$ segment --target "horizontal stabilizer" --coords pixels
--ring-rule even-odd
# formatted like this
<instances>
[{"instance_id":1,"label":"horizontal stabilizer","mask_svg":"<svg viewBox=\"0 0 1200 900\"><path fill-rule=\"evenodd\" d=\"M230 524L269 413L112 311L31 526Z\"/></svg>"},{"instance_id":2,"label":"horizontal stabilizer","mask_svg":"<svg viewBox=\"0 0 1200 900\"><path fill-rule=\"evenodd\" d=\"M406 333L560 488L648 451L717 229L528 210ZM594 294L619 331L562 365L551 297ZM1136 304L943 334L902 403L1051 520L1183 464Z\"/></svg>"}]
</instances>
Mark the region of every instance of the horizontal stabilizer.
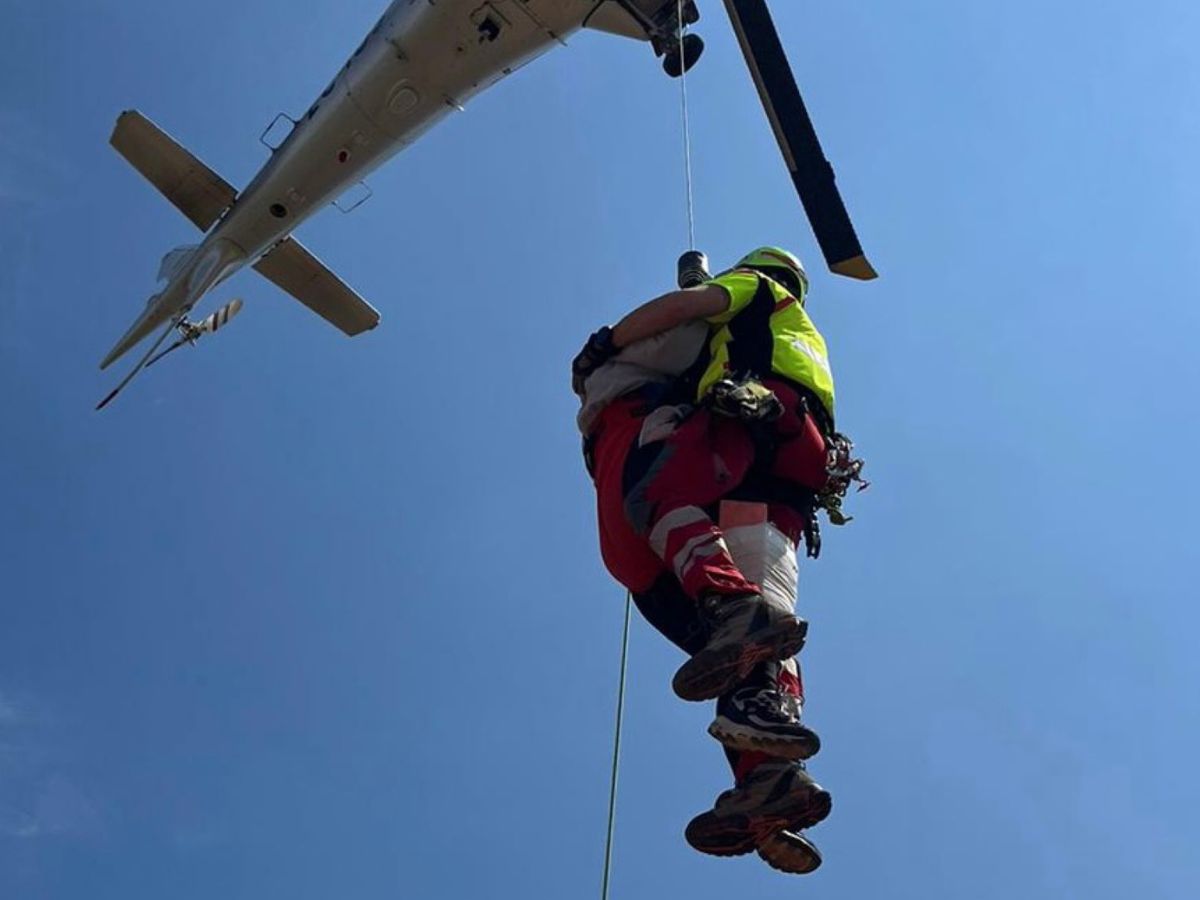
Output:
<instances>
[{"instance_id":1,"label":"horizontal stabilizer","mask_svg":"<svg viewBox=\"0 0 1200 900\"><path fill-rule=\"evenodd\" d=\"M234 202L237 190L139 112L131 110L122 113L118 118L110 139L112 146L202 231L207 231Z\"/></svg>"},{"instance_id":2,"label":"horizontal stabilizer","mask_svg":"<svg viewBox=\"0 0 1200 900\"><path fill-rule=\"evenodd\" d=\"M374 328L380 320L379 313L296 240L289 236L253 265L255 269L284 291L348 335L353 336Z\"/></svg>"}]
</instances>

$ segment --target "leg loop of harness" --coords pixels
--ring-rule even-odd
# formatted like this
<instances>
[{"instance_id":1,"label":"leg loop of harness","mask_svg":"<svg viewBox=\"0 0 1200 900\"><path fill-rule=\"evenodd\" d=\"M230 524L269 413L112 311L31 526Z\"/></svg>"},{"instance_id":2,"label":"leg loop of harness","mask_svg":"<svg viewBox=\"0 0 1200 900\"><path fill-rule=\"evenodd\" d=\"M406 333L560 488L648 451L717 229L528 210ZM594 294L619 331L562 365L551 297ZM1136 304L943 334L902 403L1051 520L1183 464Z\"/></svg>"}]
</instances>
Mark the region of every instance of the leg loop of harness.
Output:
<instances>
[{"instance_id":1,"label":"leg loop of harness","mask_svg":"<svg viewBox=\"0 0 1200 900\"><path fill-rule=\"evenodd\" d=\"M775 393L751 375L740 378L725 378L715 383L706 401L714 413L737 419L743 423L751 435L755 449L755 462L747 480L749 485L756 485L804 517L803 535L807 558L817 559L820 555L822 543L820 527L816 517L817 510L835 508L830 520L836 525L850 520L840 512L840 498L846 491L834 477L841 474L845 464L840 451L842 445L827 438L827 446L840 448L835 457L832 448L826 465L830 481L820 494L789 481L771 476L778 450L778 440L773 425L785 412L783 404ZM811 415L811 408L806 397L801 394L799 401L803 415Z\"/></svg>"},{"instance_id":2,"label":"leg loop of harness","mask_svg":"<svg viewBox=\"0 0 1200 900\"><path fill-rule=\"evenodd\" d=\"M716 414L741 421L751 436L755 451L754 470L765 473L772 469L777 449L777 441L771 425L782 417L785 411L783 404L775 393L753 376L745 376L738 378L723 378L714 384L704 402Z\"/></svg>"}]
</instances>

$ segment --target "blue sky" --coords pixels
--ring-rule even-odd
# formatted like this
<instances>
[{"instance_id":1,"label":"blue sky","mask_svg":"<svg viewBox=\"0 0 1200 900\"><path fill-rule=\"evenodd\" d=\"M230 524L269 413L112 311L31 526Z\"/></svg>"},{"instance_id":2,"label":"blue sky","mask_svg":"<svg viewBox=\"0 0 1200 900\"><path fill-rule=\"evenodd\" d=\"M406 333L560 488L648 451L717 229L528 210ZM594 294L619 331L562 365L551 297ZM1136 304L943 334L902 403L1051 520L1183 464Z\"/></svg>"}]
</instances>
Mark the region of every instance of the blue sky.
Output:
<instances>
[{"instance_id":1,"label":"blue sky","mask_svg":"<svg viewBox=\"0 0 1200 900\"><path fill-rule=\"evenodd\" d=\"M0 377L7 403L0 434L0 896L7 898L572 898L598 895L622 598L597 558L590 488L578 456L567 363L590 330L667 287L685 240L676 93L644 46L587 32L483 96L369 180L376 196L349 217L329 209L301 228L301 238L384 313L380 329L350 342L248 272L217 294L247 300L236 328L154 370L101 416L90 410L114 380L95 365L152 292L159 256L194 237L191 227L105 144L117 112L139 107L236 185L245 184L265 158L256 136L278 111L303 111L378 16L383 4L213 0L202 8L133 0L110 6L4 3L0 50ZM719 264L764 241L796 248L815 270L811 308L832 345L843 422L867 457L873 485L801 580L809 720L826 744L811 770L835 794L834 816L813 832L827 865L802 883L753 860L712 860L687 849L681 828L727 784L721 752L703 733L708 713L669 694L677 653L640 621L634 627L613 898L1035 898L1186 898L1200 882L1194 763L1200 744L1195 576L1197 308L1200 8L1188 2L775 4L778 24L880 281L864 286L825 275L717 2L701 2L709 54L691 78L699 242Z\"/></svg>"}]
</instances>

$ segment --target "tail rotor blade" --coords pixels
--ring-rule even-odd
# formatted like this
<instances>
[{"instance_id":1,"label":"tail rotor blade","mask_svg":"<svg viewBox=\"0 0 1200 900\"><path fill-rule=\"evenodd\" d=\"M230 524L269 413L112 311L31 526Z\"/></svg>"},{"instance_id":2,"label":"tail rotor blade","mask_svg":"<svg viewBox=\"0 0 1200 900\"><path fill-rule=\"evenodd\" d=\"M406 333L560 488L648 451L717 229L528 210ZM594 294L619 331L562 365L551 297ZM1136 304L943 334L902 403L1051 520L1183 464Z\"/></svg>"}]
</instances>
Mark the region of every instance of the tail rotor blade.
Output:
<instances>
[{"instance_id":1,"label":"tail rotor blade","mask_svg":"<svg viewBox=\"0 0 1200 900\"><path fill-rule=\"evenodd\" d=\"M876 278L876 272L866 258L837 187L833 168L825 157L771 17L765 0L723 0L762 102L821 250L830 269L837 274L864 280Z\"/></svg>"},{"instance_id":2,"label":"tail rotor blade","mask_svg":"<svg viewBox=\"0 0 1200 900\"><path fill-rule=\"evenodd\" d=\"M214 333L242 310L243 303L241 299L234 299L195 325L198 333Z\"/></svg>"}]
</instances>

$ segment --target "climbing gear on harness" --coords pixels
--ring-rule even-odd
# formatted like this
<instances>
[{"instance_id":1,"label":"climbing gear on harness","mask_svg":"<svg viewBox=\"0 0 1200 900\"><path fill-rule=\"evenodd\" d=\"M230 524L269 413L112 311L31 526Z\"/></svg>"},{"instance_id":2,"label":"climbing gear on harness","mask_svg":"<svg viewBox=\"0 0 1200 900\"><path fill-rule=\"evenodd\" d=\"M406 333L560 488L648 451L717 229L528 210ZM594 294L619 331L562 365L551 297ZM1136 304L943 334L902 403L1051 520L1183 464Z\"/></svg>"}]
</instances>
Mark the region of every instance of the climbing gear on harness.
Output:
<instances>
[{"instance_id":1,"label":"climbing gear on harness","mask_svg":"<svg viewBox=\"0 0 1200 900\"><path fill-rule=\"evenodd\" d=\"M748 687L718 699L716 717L707 732L727 748L749 752L759 751L776 758L805 760L816 754L820 748L820 740L816 733L802 724L797 713L798 705L796 699L774 688Z\"/></svg>"},{"instance_id":2,"label":"climbing gear on harness","mask_svg":"<svg viewBox=\"0 0 1200 900\"><path fill-rule=\"evenodd\" d=\"M714 383L706 399L714 412L752 425L772 422L780 418L785 411L776 394L752 376L739 379L723 378Z\"/></svg>"},{"instance_id":3,"label":"climbing gear on harness","mask_svg":"<svg viewBox=\"0 0 1200 900\"><path fill-rule=\"evenodd\" d=\"M817 510L823 510L833 526L844 526L854 519L843 512L843 503L852 483L858 483L858 491L864 490L871 485L860 476L866 461L853 457L853 442L843 434L835 432L826 437L827 454L826 471L828 479L823 489L815 493L805 491L803 497L793 491L788 501L795 509L806 510L803 532L807 558L819 559L822 546L821 528L816 516ZM775 485L782 492L786 492L792 487L785 482Z\"/></svg>"},{"instance_id":4,"label":"climbing gear on harness","mask_svg":"<svg viewBox=\"0 0 1200 900\"><path fill-rule=\"evenodd\" d=\"M788 289L803 306L805 302L809 284L807 274L801 261L793 254L781 248L775 247L761 247L748 254L739 261L736 268L749 268L762 271Z\"/></svg>"},{"instance_id":5,"label":"climbing gear on harness","mask_svg":"<svg viewBox=\"0 0 1200 900\"><path fill-rule=\"evenodd\" d=\"M678 670L673 680L673 690L682 700L697 701L714 699L730 691L747 677L759 662L783 660L794 656L803 647L808 623L766 602L757 594L734 596L709 594L700 598L697 607L701 618L709 628L708 643Z\"/></svg>"},{"instance_id":6,"label":"climbing gear on harness","mask_svg":"<svg viewBox=\"0 0 1200 900\"><path fill-rule=\"evenodd\" d=\"M685 830L685 837L693 848L704 853L721 856L739 855L759 846L780 830L798 831L815 825L828 817L832 804L831 796L807 774L802 764L778 760L769 760L755 768L738 786L719 795L712 809L693 818Z\"/></svg>"},{"instance_id":7,"label":"climbing gear on harness","mask_svg":"<svg viewBox=\"0 0 1200 900\"><path fill-rule=\"evenodd\" d=\"M819 558L822 547L822 538L819 524L815 516L815 509L810 508L810 512L805 519L803 529L803 536L806 552L806 557L814 560Z\"/></svg>"},{"instance_id":8,"label":"climbing gear on harness","mask_svg":"<svg viewBox=\"0 0 1200 900\"><path fill-rule=\"evenodd\" d=\"M576 394L582 396L586 380L594 371L607 362L618 352L613 342L612 328L604 326L591 335L572 363L572 388Z\"/></svg>"},{"instance_id":9,"label":"climbing gear on harness","mask_svg":"<svg viewBox=\"0 0 1200 900\"><path fill-rule=\"evenodd\" d=\"M842 511L842 504L851 484L858 484L857 493L867 489L871 484L862 478L861 473L866 461L853 456L854 444L848 437L836 432L827 439L827 468L828 480L825 486L816 496L816 506L825 511L831 524L839 527L853 520Z\"/></svg>"}]
</instances>

